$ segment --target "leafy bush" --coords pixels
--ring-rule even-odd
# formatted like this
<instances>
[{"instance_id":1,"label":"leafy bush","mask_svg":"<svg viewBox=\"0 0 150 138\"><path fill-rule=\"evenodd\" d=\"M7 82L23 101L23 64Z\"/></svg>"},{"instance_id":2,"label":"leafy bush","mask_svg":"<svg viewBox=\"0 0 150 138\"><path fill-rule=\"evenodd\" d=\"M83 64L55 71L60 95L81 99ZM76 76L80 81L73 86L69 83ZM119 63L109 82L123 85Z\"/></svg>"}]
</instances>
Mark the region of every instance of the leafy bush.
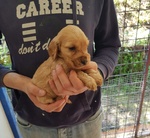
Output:
<instances>
[{"instance_id":1,"label":"leafy bush","mask_svg":"<svg viewBox=\"0 0 150 138\"><path fill-rule=\"evenodd\" d=\"M146 52L148 49L147 47L141 46L137 46L133 47L123 47L120 49L120 53L117 67L115 68L114 75L121 74L126 74L130 73L139 72L143 71L145 63L146 53Z\"/></svg>"},{"instance_id":2,"label":"leafy bush","mask_svg":"<svg viewBox=\"0 0 150 138\"><path fill-rule=\"evenodd\" d=\"M11 61L10 57L9 52L6 46L4 46L0 45L0 64L2 64L2 65L10 67L11 65Z\"/></svg>"},{"instance_id":3,"label":"leafy bush","mask_svg":"<svg viewBox=\"0 0 150 138\"><path fill-rule=\"evenodd\" d=\"M131 46L139 45L139 43L147 44L148 42L149 33L150 25L150 1L148 0L114 0L116 6L118 21L119 24L120 38L122 41L122 46L128 47ZM134 41L137 40L137 42ZM140 39L143 38L142 40Z\"/></svg>"}]
</instances>

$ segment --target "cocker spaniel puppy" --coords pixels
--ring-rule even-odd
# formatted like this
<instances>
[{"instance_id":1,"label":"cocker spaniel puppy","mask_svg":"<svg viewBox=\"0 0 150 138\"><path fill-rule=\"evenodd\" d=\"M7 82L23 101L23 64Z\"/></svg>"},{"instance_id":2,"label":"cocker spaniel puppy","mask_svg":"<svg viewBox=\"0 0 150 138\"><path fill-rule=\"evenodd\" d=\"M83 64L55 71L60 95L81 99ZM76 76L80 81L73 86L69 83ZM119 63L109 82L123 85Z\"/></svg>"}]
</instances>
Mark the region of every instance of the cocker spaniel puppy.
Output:
<instances>
[{"instance_id":1,"label":"cocker spaniel puppy","mask_svg":"<svg viewBox=\"0 0 150 138\"><path fill-rule=\"evenodd\" d=\"M101 86L103 81L103 79L98 70L97 71L92 69L84 70L83 72L82 68L87 65L90 61L90 55L87 50L88 49L89 41L88 39L80 28L74 25L69 25L65 27L57 34L57 36L53 38L49 45L48 50L50 56L46 61L42 63L36 71L32 79L32 82L37 86L42 89L46 91L46 95L42 97L37 97L38 100L42 103L52 103L59 99L63 97L58 96L54 93L50 87L49 82L50 79L52 79L52 72L56 67L57 64L60 64L63 68L67 75L69 75L69 72L72 70L76 71L78 78L87 86L89 90L93 90L93 91L97 90L97 86Z\"/></svg>"}]
</instances>

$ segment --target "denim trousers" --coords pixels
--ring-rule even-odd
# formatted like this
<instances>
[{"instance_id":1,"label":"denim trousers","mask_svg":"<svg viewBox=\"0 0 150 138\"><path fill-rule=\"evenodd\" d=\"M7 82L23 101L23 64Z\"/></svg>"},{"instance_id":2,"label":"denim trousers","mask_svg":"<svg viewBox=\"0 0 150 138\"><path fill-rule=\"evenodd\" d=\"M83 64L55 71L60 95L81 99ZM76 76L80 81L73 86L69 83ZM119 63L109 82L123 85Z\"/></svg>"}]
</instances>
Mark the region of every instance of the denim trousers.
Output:
<instances>
[{"instance_id":1,"label":"denim trousers","mask_svg":"<svg viewBox=\"0 0 150 138\"><path fill-rule=\"evenodd\" d=\"M102 111L100 108L95 114L86 121L83 123L69 127L63 128L51 128L38 126L31 124L28 122L24 120L18 116L17 118L18 126L20 130L22 137L23 138L101 138L101 134L102 116Z\"/></svg>"}]
</instances>

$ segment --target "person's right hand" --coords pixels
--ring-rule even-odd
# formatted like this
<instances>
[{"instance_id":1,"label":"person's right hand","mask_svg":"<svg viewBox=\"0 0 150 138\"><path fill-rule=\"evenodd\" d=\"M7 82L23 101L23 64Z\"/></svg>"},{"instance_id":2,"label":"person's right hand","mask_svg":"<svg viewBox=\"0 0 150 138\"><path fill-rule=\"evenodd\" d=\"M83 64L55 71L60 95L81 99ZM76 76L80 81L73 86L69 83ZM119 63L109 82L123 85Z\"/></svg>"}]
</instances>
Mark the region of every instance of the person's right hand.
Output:
<instances>
[{"instance_id":1,"label":"person's right hand","mask_svg":"<svg viewBox=\"0 0 150 138\"><path fill-rule=\"evenodd\" d=\"M44 96L46 91L42 90L36 86L31 82L31 78L24 76L14 72L9 72L11 73L7 73L4 77L3 81L5 85L6 86L10 88L16 89L26 93L30 99L34 104L36 106L42 110L43 110L47 112L61 112L62 110L66 104L66 101L67 103L69 97L67 96L64 97L64 99L57 100L57 101L51 104L43 104L38 101L36 97L39 96Z\"/></svg>"},{"instance_id":2,"label":"person's right hand","mask_svg":"<svg viewBox=\"0 0 150 138\"><path fill-rule=\"evenodd\" d=\"M36 86L33 84L31 83L33 82L28 82L26 92L25 92L28 96L30 99L34 104L36 106L42 110L46 111L47 112L61 112L64 107L65 106L68 99L67 95L64 99L57 100L56 102L49 104L44 104L39 102L36 97L43 96L45 95L45 91L40 89Z\"/></svg>"}]
</instances>

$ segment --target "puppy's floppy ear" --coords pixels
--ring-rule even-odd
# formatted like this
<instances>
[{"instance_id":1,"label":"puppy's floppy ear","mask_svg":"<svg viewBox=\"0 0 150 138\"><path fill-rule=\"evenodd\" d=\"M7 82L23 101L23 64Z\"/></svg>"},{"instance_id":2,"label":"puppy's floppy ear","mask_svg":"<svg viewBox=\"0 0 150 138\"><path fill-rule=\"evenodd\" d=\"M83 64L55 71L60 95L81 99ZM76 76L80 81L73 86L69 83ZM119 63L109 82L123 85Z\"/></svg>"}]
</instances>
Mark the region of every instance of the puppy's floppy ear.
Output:
<instances>
[{"instance_id":1,"label":"puppy's floppy ear","mask_svg":"<svg viewBox=\"0 0 150 138\"><path fill-rule=\"evenodd\" d=\"M57 57L59 52L59 48L60 44L58 40L57 36L53 38L50 43L48 48L48 52L49 54L53 59L54 61Z\"/></svg>"}]
</instances>

